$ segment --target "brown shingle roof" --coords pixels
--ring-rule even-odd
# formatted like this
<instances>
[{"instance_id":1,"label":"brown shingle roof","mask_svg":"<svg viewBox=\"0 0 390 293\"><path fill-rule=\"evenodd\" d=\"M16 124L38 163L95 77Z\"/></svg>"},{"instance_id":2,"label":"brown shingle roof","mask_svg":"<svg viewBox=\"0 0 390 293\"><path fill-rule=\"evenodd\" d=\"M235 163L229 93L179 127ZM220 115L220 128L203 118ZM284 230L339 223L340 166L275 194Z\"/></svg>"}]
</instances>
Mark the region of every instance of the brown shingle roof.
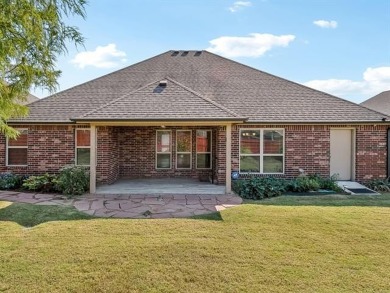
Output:
<instances>
[{"instance_id":1,"label":"brown shingle roof","mask_svg":"<svg viewBox=\"0 0 390 293\"><path fill-rule=\"evenodd\" d=\"M189 102L191 98L199 102L206 103L201 97L206 98L229 110L239 116L247 117L249 122L293 122L337 122L373 122L380 121L384 115L353 103L258 70L236 62L205 51L196 56L196 51L189 51L186 55L181 51L169 51L162 54L51 96L34 103L30 107L30 116L16 121L37 122L68 122L73 118L95 115L98 120L98 114L107 117L112 114L111 120L119 117L114 112L114 106L123 103L128 107L148 98L141 96L142 91L151 89L144 86L169 76L176 84L175 88L183 94L186 101L188 113L184 112L177 116L168 108L159 108L166 113L149 112L154 114L142 116L143 120L161 115L175 119L203 114L197 111L198 103ZM146 113L149 108L138 106L138 112L132 113L141 117L141 113ZM212 113L210 104L205 103L208 115ZM220 117L221 113L215 113L216 117L208 116L210 119ZM167 97L163 99L179 99L179 96ZM129 94L137 90L141 90L136 94ZM190 91L182 90L186 86ZM127 115L125 119L135 117Z\"/></svg>"},{"instance_id":2,"label":"brown shingle roof","mask_svg":"<svg viewBox=\"0 0 390 293\"><path fill-rule=\"evenodd\" d=\"M154 82L110 102L80 117L73 118L76 120L150 120L206 120L210 119L229 120L244 120L245 118L241 117L233 112L218 104L185 87L171 78L164 79L166 85L160 86L160 81Z\"/></svg>"},{"instance_id":3,"label":"brown shingle roof","mask_svg":"<svg viewBox=\"0 0 390 293\"><path fill-rule=\"evenodd\" d=\"M362 105L373 110L383 113L387 115L390 115L390 90L381 93L361 103L361 105Z\"/></svg>"}]
</instances>

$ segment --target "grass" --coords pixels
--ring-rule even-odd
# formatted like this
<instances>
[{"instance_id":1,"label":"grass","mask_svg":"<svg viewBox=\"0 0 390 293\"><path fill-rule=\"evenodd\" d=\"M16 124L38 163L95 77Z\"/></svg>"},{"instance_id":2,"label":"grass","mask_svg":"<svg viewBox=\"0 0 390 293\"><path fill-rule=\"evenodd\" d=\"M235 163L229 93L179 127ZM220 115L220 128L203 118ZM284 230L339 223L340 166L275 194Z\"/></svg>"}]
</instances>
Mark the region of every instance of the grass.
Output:
<instances>
[{"instance_id":1,"label":"grass","mask_svg":"<svg viewBox=\"0 0 390 293\"><path fill-rule=\"evenodd\" d=\"M89 219L93 218L93 217L79 211L72 207L54 206L48 206L36 205L21 203L12 203L0 201L0 221L12 221L17 223L22 226L28 227L32 227L49 221L59 221L72 220Z\"/></svg>"},{"instance_id":2,"label":"grass","mask_svg":"<svg viewBox=\"0 0 390 293\"><path fill-rule=\"evenodd\" d=\"M202 219L131 220L99 219L48 222L27 229L11 221L0 222L0 292L209 292L385 292L389 290L388 275L390 232L390 209L385 207L276 206L245 204Z\"/></svg>"},{"instance_id":3,"label":"grass","mask_svg":"<svg viewBox=\"0 0 390 293\"><path fill-rule=\"evenodd\" d=\"M307 194L303 196L295 195L285 195L278 197L270 198L259 201L249 200L244 200L245 203L252 204L267 205L290 206L369 206L386 207L390 207L390 193L385 193L380 195L358 195L336 194L312 195Z\"/></svg>"}]
</instances>

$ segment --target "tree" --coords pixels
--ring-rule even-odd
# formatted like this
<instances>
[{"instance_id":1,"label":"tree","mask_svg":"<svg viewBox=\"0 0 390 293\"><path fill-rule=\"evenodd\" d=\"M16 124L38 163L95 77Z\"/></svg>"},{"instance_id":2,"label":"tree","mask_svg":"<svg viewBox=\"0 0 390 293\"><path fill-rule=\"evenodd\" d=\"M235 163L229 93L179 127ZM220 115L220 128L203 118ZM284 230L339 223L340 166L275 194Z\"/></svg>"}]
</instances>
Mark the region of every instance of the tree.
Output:
<instances>
[{"instance_id":1,"label":"tree","mask_svg":"<svg viewBox=\"0 0 390 293\"><path fill-rule=\"evenodd\" d=\"M77 27L67 25L63 19L73 16L80 16L85 19L85 10L86 0L0 0L0 133L14 139L19 133L6 123L11 118L21 117L28 114L28 108L19 104L25 100L31 88L41 87L52 92L58 87L57 80L61 73L56 67L57 56L67 53L67 42L73 43L77 46L83 44L84 40Z\"/></svg>"}]
</instances>

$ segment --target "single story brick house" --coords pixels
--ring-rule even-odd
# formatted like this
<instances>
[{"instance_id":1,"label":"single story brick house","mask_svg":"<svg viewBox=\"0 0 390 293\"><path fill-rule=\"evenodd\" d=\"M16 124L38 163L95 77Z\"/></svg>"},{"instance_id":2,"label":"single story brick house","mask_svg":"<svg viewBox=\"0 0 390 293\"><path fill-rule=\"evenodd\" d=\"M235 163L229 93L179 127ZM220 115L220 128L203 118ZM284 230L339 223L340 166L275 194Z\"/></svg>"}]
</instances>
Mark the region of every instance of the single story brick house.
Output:
<instances>
[{"instance_id":1,"label":"single story brick house","mask_svg":"<svg viewBox=\"0 0 390 293\"><path fill-rule=\"evenodd\" d=\"M338 174L340 179L364 181L373 178L387 178L388 151L387 132L390 125L388 116L334 96L301 85L205 51L170 51L40 100L29 105L30 113L28 117L7 121L22 132L18 140L9 140L0 136L0 172L9 171L22 174L41 174L45 172L57 172L63 166L71 163L90 166L91 181L90 192L95 192L96 184L112 183L121 178L143 178L183 177L210 180L217 184L226 184L226 191L231 192L231 171L238 171L242 177L250 174L291 178L298 176L301 168L307 173L317 173L323 176Z\"/></svg>"}]
</instances>

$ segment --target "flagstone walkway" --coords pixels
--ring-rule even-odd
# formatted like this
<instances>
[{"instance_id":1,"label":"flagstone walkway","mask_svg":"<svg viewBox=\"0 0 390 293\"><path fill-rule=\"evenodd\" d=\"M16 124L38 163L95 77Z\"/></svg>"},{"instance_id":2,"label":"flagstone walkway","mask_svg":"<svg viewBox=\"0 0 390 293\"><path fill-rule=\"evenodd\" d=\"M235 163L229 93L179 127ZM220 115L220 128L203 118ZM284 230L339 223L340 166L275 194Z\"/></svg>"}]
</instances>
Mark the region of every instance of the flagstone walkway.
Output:
<instances>
[{"instance_id":1,"label":"flagstone walkway","mask_svg":"<svg viewBox=\"0 0 390 293\"><path fill-rule=\"evenodd\" d=\"M99 217L124 218L174 218L187 217L215 212L236 206L242 203L242 199L235 195L197 195L171 194L136 195L112 194L108 195L96 194L89 194L77 197L73 199L67 199L60 195L32 193L28 193L9 191L0 191L0 200L41 205L55 205L72 206L82 212Z\"/></svg>"}]
</instances>

